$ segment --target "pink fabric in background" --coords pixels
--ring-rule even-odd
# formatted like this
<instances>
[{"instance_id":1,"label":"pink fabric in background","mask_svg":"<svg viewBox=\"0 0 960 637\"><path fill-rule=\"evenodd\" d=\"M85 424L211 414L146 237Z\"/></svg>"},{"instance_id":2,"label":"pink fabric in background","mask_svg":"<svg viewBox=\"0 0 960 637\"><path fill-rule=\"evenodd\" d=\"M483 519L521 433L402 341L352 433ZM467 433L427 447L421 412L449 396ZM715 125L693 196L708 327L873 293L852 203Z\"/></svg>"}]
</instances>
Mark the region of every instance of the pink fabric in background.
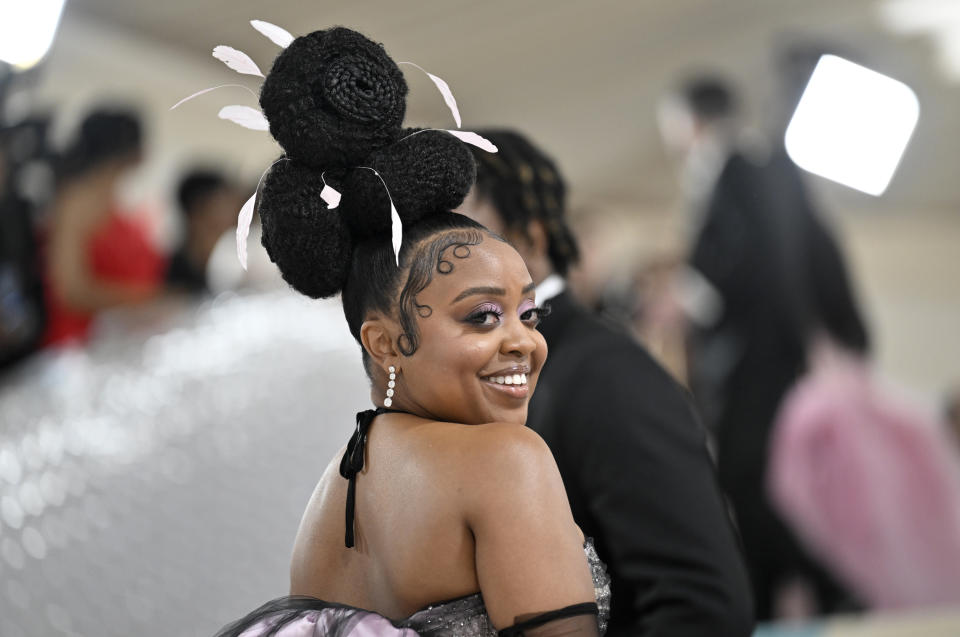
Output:
<instances>
[{"instance_id":1,"label":"pink fabric in background","mask_svg":"<svg viewBox=\"0 0 960 637\"><path fill-rule=\"evenodd\" d=\"M773 502L812 552L817 554L871 606L878 608L909 608L960 603L960 463L944 424L873 378L867 363L834 350L818 358L811 373L799 382L784 401L772 435L768 488Z\"/></svg>"}]
</instances>

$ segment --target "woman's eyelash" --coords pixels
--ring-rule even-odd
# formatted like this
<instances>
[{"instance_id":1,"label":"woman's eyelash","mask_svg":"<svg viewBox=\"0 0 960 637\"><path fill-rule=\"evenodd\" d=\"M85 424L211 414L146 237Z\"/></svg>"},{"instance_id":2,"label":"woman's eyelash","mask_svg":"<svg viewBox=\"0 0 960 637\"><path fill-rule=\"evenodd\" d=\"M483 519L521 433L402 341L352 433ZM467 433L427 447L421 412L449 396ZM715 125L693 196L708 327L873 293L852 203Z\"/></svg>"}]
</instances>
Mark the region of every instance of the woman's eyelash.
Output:
<instances>
[{"instance_id":1,"label":"woman's eyelash","mask_svg":"<svg viewBox=\"0 0 960 637\"><path fill-rule=\"evenodd\" d=\"M484 310L473 313L467 318L471 320L481 319L490 314L492 314L499 318L503 316L502 312L493 310Z\"/></svg>"},{"instance_id":2,"label":"woman's eyelash","mask_svg":"<svg viewBox=\"0 0 960 637\"><path fill-rule=\"evenodd\" d=\"M527 310L520 315L522 320L526 322L538 322L545 316L550 312L546 311L546 312L541 308L531 308Z\"/></svg>"},{"instance_id":3,"label":"woman's eyelash","mask_svg":"<svg viewBox=\"0 0 960 637\"><path fill-rule=\"evenodd\" d=\"M533 300L527 300L519 307L520 317L522 321L533 321L538 322L550 313L550 309L548 305L538 308Z\"/></svg>"},{"instance_id":4,"label":"woman's eyelash","mask_svg":"<svg viewBox=\"0 0 960 637\"><path fill-rule=\"evenodd\" d=\"M485 324L488 315L494 315L499 320L503 315L503 311L497 306L491 304L487 304L479 307L467 317L467 321L470 322L480 324Z\"/></svg>"},{"instance_id":5,"label":"woman's eyelash","mask_svg":"<svg viewBox=\"0 0 960 637\"><path fill-rule=\"evenodd\" d=\"M467 316L466 321L478 325L491 326L497 323L503 317L504 313L500 307L492 304L487 304L481 306ZM549 314L549 307L538 308L534 306L530 306L519 314L521 320L526 323L539 323L543 318ZM488 322L490 315L496 318L492 322Z\"/></svg>"}]
</instances>

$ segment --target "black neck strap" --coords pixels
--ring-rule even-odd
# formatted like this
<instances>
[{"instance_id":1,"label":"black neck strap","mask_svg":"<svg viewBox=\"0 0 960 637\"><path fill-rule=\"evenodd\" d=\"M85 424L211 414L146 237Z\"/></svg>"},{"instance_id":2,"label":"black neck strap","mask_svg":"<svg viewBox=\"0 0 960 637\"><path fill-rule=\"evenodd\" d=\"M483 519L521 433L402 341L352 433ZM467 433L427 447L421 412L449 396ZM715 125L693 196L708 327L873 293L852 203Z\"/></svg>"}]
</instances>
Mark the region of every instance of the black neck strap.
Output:
<instances>
[{"instance_id":1,"label":"black neck strap","mask_svg":"<svg viewBox=\"0 0 960 637\"><path fill-rule=\"evenodd\" d=\"M345 544L347 548L353 548L355 543L354 529L356 480L358 474L364 467L365 446L369 429L376 416L385 413L407 413L379 406L378 408L359 412L356 416L356 429L349 441L345 452L341 460L339 471L341 476L348 480L348 487L346 505L346 519Z\"/></svg>"}]
</instances>

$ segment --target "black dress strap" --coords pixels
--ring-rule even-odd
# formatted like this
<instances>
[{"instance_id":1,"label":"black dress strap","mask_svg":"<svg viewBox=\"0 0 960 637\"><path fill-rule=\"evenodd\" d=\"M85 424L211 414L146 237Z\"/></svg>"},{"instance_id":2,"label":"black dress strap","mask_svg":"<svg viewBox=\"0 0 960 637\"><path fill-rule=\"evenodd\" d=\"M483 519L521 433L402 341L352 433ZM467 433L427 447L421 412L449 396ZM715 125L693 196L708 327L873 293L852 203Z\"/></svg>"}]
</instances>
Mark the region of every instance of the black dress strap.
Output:
<instances>
[{"instance_id":1,"label":"black dress strap","mask_svg":"<svg viewBox=\"0 0 960 637\"><path fill-rule=\"evenodd\" d=\"M364 465L365 447L369 428L376 416L385 413L406 413L399 410L395 410L382 407L360 412L356 414L356 429L349 441L345 452L341 460L339 471L341 476L348 480L348 487L346 505L346 516L345 547L352 548L355 544L354 529L355 495L357 474L362 470Z\"/></svg>"}]
</instances>

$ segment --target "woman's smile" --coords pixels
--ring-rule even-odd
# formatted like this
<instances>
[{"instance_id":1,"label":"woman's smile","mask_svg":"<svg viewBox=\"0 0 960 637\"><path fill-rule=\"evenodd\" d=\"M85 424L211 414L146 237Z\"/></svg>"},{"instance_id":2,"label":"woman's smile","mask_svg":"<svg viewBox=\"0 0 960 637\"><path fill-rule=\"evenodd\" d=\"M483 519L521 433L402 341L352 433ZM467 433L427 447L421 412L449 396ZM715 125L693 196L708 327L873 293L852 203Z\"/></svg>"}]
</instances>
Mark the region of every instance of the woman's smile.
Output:
<instances>
[{"instance_id":1,"label":"woman's smile","mask_svg":"<svg viewBox=\"0 0 960 637\"><path fill-rule=\"evenodd\" d=\"M527 381L527 375L530 370L528 366L516 366L504 369L489 375L481 376L483 383L492 390L507 397L523 400L529 397L530 390Z\"/></svg>"}]
</instances>

